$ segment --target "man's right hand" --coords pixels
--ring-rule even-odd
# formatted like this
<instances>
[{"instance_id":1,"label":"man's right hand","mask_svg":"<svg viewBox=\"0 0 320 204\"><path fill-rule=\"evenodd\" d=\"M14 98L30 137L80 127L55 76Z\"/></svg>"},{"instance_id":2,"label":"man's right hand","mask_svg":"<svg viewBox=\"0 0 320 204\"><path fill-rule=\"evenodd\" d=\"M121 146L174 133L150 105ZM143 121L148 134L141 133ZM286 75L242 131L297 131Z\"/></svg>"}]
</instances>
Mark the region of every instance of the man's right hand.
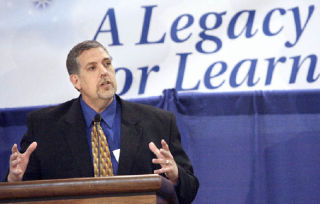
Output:
<instances>
[{"instance_id":1,"label":"man's right hand","mask_svg":"<svg viewBox=\"0 0 320 204\"><path fill-rule=\"evenodd\" d=\"M21 181L26 170L29 160L31 153L36 149L37 145L36 141L35 143L34 141L23 154L20 153L17 147L17 144L14 144L12 148L12 153L10 157L10 168L8 178L8 182L14 182Z\"/></svg>"}]
</instances>

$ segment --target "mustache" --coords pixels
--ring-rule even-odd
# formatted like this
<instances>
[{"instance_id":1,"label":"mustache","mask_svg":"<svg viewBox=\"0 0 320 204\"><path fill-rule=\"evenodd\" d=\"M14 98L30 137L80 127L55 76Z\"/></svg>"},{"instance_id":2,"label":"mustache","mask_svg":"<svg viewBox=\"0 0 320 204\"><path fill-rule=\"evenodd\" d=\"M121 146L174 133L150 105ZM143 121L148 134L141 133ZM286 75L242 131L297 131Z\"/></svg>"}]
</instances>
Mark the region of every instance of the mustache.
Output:
<instances>
[{"instance_id":1,"label":"mustache","mask_svg":"<svg viewBox=\"0 0 320 204\"><path fill-rule=\"evenodd\" d=\"M113 83L112 80L108 79L104 79L102 80L97 84L101 85L108 84L112 84Z\"/></svg>"}]
</instances>

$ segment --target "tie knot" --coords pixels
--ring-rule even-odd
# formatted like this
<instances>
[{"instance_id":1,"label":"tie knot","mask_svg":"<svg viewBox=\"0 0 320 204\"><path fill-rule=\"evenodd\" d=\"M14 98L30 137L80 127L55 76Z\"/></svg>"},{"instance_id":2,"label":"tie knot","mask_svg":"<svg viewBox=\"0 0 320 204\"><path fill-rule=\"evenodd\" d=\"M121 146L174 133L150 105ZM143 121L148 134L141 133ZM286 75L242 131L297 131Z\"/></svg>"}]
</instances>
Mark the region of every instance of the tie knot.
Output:
<instances>
[{"instance_id":1,"label":"tie knot","mask_svg":"<svg viewBox=\"0 0 320 204\"><path fill-rule=\"evenodd\" d=\"M101 116L98 114L96 114L94 118L94 122L101 122Z\"/></svg>"}]
</instances>

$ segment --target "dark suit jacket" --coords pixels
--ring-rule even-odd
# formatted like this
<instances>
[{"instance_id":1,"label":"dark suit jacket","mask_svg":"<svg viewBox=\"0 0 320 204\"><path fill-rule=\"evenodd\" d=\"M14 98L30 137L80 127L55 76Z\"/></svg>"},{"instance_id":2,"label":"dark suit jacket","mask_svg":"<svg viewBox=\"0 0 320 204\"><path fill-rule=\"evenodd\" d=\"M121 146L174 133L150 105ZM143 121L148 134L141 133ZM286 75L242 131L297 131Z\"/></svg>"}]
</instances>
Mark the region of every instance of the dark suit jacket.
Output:
<instances>
[{"instance_id":1,"label":"dark suit jacket","mask_svg":"<svg viewBox=\"0 0 320 204\"><path fill-rule=\"evenodd\" d=\"M79 98L77 98L57 106L38 110L28 115L27 124L28 129L21 142L21 151L24 152L29 145L35 140L38 144L36 149L31 155L30 160L26 171L23 180L68 178L77 177L90 177L94 176L89 147L86 136L85 122L81 108ZM154 154L149 150L148 143L153 141L159 149L161 146L161 138L167 142L177 164L179 173L179 183L176 187L177 195L180 203L188 203L193 200L197 192L199 184L197 179L193 174L193 169L191 164L180 143L180 136L175 119L174 114L151 106L143 105L124 101L118 98L120 101L122 113L120 151L120 155L118 169L118 175L150 174L161 166L152 164L152 158L155 158Z\"/></svg>"}]
</instances>

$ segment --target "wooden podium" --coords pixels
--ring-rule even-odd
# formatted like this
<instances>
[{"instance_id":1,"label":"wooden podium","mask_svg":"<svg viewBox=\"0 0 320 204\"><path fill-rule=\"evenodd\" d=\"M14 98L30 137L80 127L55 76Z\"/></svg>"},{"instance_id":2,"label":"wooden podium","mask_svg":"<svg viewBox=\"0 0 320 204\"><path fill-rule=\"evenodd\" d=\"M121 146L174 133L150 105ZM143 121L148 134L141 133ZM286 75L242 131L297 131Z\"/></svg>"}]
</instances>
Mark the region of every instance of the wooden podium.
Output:
<instances>
[{"instance_id":1,"label":"wooden podium","mask_svg":"<svg viewBox=\"0 0 320 204\"><path fill-rule=\"evenodd\" d=\"M11 203L15 202L20 203L59 203L63 202L72 203L128 203L178 203L174 188L171 182L164 177L154 174L145 174L147 175L123 176L118 176L98 178L81 178L63 179L47 180L27 181L11 183L0 183L0 203Z\"/></svg>"}]
</instances>

